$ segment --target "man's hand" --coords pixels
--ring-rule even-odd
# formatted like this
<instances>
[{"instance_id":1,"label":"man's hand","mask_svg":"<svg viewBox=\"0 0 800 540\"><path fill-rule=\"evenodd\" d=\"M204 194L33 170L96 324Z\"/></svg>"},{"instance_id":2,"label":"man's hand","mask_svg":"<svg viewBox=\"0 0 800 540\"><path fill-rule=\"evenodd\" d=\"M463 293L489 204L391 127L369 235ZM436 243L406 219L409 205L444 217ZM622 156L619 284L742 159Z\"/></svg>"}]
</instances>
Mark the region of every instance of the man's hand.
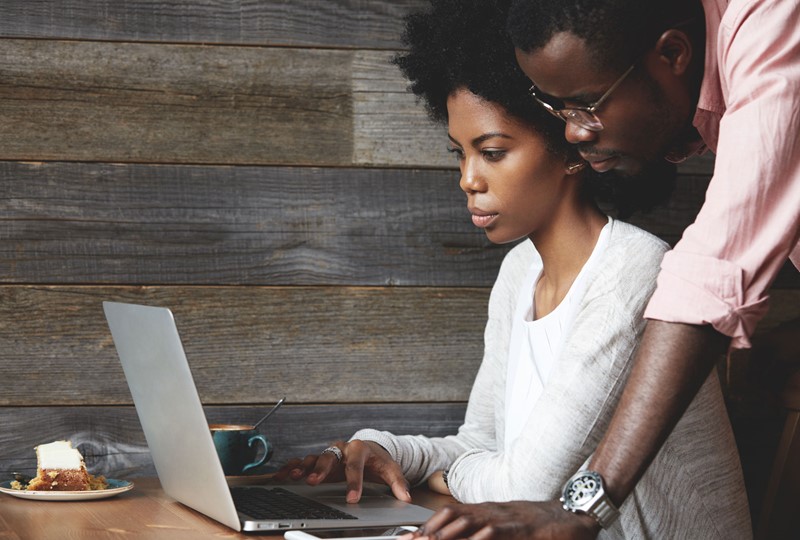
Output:
<instances>
[{"instance_id":1,"label":"man's hand","mask_svg":"<svg viewBox=\"0 0 800 540\"><path fill-rule=\"evenodd\" d=\"M338 442L334 444L342 451L342 458L340 462L335 455L329 452L289 460L275 475L275 480L284 480L288 477L295 481L305 478L308 485L317 485L323 482L347 481L346 501L350 503L358 502L361 498L364 479L384 483L390 487L395 497L404 502L411 502L408 484L398 464L392 460L388 452L376 442L354 440L350 442Z\"/></svg>"},{"instance_id":2,"label":"man's hand","mask_svg":"<svg viewBox=\"0 0 800 540\"><path fill-rule=\"evenodd\" d=\"M464 505L449 505L436 512L418 531L402 536L399 540L456 540L460 539L479 540L532 540L559 539L594 540L601 529L594 518L565 511L558 501L538 502L514 501L503 503L487 503Z\"/></svg>"}]
</instances>

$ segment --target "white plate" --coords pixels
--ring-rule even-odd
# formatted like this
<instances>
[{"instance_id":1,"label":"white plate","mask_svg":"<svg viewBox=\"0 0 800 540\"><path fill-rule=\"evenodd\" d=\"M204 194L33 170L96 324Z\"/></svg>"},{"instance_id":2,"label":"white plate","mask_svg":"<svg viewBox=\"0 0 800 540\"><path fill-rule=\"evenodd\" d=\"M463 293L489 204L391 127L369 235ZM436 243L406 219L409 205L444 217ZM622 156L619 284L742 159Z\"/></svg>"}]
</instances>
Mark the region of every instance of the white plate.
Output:
<instances>
[{"instance_id":1,"label":"white plate","mask_svg":"<svg viewBox=\"0 0 800 540\"><path fill-rule=\"evenodd\" d=\"M31 491L10 489L11 480L0 483L0 492L16 497L24 499L47 501L75 501L101 499L112 497L129 490L133 488L133 482L122 480L107 479L108 485L107 489L99 490L77 491Z\"/></svg>"}]
</instances>

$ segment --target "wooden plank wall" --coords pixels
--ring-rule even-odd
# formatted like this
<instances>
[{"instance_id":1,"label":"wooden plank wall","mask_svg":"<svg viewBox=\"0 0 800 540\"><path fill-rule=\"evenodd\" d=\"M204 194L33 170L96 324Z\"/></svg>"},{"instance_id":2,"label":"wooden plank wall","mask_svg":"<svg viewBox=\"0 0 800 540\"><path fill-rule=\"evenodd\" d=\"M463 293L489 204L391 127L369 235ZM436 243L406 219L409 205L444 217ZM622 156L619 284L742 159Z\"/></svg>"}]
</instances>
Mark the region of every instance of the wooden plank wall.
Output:
<instances>
[{"instance_id":1,"label":"wooden plank wall","mask_svg":"<svg viewBox=\"0 0 800 540\"><path fill-rule=\"evenodd\" d=\"M134 301L173 308L201 396L212 421L253 421L284 394L289 402L267 430L277 448L273 463L310 452L365 425L406 433L447 434L458 427L482 350L482 334L489 289L506 248L493 246L470 224L441 126L431 125L389 59L400 49L401 16L425 4L420 0L277 0L216 2L209 0L9 0L0 5L0 243L0 471L34 469L33 445L66 436L81 445L91 469L120 477L155 474L102 313L101 300ZM678 192L670 205L634 222L674 243L700 206L713 161L705 157L682 165ZM796 272L784 272L778 282L765 329L797 316L800 293ZM724 382L741 381L739 365L721 365ZM729 398L735 406L747 389L728 383Z\"/></svg>"}]
</instances>

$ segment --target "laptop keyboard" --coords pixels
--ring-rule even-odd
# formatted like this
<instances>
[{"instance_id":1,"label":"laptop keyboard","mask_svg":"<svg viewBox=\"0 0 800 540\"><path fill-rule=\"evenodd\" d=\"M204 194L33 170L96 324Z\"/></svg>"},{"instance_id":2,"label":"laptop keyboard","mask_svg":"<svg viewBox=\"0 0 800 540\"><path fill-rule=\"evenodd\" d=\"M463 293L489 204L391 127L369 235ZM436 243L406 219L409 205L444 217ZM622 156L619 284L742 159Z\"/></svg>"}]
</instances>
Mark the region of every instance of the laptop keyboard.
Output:
<instances>
[{"instance_id":1,"label":"laptop keyboard","mask_svg":"<svg viewBox=\"0 0 800 540\"><path fill-rule=\"evenodd\" d=\"M282 488L257 488L233 487L231 493L237 510L255 519L271 520L276 519L358 519L356 517L324 504L302 496Z\"/></svg>"}]
</instances>

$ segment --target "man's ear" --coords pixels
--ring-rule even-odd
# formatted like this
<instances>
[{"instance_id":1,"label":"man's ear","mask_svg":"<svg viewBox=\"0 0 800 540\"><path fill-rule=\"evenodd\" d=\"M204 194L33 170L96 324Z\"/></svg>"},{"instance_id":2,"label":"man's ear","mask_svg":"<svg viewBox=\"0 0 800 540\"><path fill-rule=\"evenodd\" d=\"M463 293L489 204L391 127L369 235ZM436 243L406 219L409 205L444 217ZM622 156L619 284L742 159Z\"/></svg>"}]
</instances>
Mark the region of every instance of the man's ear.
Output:
<instances>
[{"instance_id":1,"label":"man's ear","mask_svg":"<svg viewBox=\"0 0 800 540\"><path fill-rule=\"evenodd\" d=\"M675 75L682 75L688 70L693 54L693 49L691 41L688 35L683 31L676 29L668 29L661 35L656 43L655 50L661 61L667 64Z\"/></svg>"}]
</instances>

